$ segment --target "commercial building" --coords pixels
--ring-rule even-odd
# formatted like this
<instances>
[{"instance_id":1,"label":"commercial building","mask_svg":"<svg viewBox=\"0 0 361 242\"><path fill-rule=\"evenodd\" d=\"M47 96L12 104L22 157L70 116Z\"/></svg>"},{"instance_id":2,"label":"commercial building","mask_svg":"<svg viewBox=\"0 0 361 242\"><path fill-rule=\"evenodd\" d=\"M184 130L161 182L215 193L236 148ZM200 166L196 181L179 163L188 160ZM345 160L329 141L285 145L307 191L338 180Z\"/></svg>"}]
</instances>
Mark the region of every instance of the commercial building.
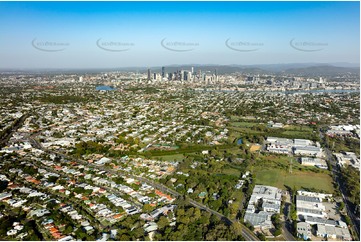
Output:
<instances>
[{"instance_id":1,"label":"commercial building","mask_svg":"<svg viewBox=\"0 0 361 242\"><path fill-rule=\"evenodd\" d=\"M322 155L322 148L314 146L296 146L293 148L295 156L296 155L301 155L312 156L321 157Z\"/></svg>"},{"instance_id":2,"label":"commercial building","mask_svg":"<svg viewBox=\"0 0 361 242\"><path fill-rule=\"evenodd\" d=\"M341 153L334 153L335 158L336 157L338 165L342 167L346 166L344 165L349 165L355 167L353 168L359 169L360 167L360 163L359 159L356 155L355 153L351 152L345 152Z\"/></svg>"},{"instance_id":3,"label":"commercial building","mask_svg":"<svg viewBox=\"0 0 361 242\"><path fill-rule=\"evenodd\" d=\"M244 218L244 221L252 224L256 228L267 229L272 228L272 224L271 217L273 214L280 213L280 209L282 196L282 190L275 187L259 185L256 185L251 196ZM260 209L262 211L257 211L256 208Z\"/></svg>"},{"instance_id":4,"label":"commercial building","mask_svg":"<svg viewBox=\"0 0 361 242\"><path fill-rule=\"evenodd\" d=\"M328 198L332 196L331 194L325 194L315 193L303 191L296 192L303 195L296 195L296 207L298 218L300 221L297 225L297 233L298 237L305 240L309 239L312 234L312 226L316 226L316 230L314 231L314 235L325 239L329 239L346 240L348 241L352 239L345 222L328 219L328 215L325 206L322 204L323 200Z\"/></svg>"},{"instance_id":5,"label":"commercial building","mask_svg":"<svg viewBox=\"0 0 361 242\"><path fill-rule=\"evenodd\" d=\"M320 237L330 239L330 238L333 239L349 241L353 240L347 228L343 228L331 226L329 225L317 224L317 229L316 233L318 237Z\"/></svg>"},{"instance_id":6,"label":"commercial building","mask_svg":"<svg viewBox=\"0 0 361 242\"><path fill-rule=\"evenodd\" d=\"M322 201L320 198L316 197L311 197L299 195L297 195L296 198L296 202L297 216L301 219L303 220L308 216L323 218L327 218L327 215L325 211L326 210L324 204L323 206Z\"/></svg>"},{"instance_id":7,"label":"commercial building","mask_svg":"<svg viewBox=\"0 0 361 242\"><path fill-rule=\"evenodd\" d=\"M301 157L300 159L300 163L305 166L314 166L323 169L327 169L328 167L326 161L319 158L305 157Z\"/></svg>"},{"instance_id":8,"label":"commercial building","mask_svg":"<svg viewBox=\"0 0 361 242\"><path fill-rule=\"evenodd\" d=\"M297 235L300 239L301 238L305 240L309 239L312 235L311 229L311 225L305 222L300 222L298 223L297 224Z\"/></svg>"}]
</instances>

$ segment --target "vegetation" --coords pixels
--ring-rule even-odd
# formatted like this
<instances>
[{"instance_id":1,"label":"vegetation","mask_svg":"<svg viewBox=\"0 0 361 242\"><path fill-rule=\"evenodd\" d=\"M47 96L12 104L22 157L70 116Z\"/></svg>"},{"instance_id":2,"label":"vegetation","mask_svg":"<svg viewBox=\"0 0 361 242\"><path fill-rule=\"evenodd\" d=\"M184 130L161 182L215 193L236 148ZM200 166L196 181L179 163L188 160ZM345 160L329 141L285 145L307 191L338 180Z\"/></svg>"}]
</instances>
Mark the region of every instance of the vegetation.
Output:
<instances>
[{"instance_id":1,"label":"vegetation","mask_svg":"<svg viewBox=\"0 0 361 242\"><path fill-rule=\"evenodd\" d=\"M234 131L239 132L242 137L255 135L263 137L263 139L269 136L273 136L278 137L294 139L296 138L303 139L308 139L316 141L320 140L317 134L318 132L314 133L315 127L313 126L296 126L294 125L290 126L286 126L283 128L270 128L263 124L256 123L252 122L246 122L233 122L229 123L229 129ZM257 143L259 142L254 142Z\"/></svg>"},{"instance_id":2,"label":"vegetation","mask_svg":"<svg viewBox=\"0 0 361 242\"><path fill-rule=\"evenodd\" d=\"M200 241L207 240L229 240L244 240L240 234L241 228L236 225L228 226L216 216L204 211L202 211L197 208L185 206L182 206L181 201L175 213L177 220L176 226L170 227L165 227L161 228L159 224L166 223L168 222L161 217L158 223L159 229L159 234L156 235L155 239L160 240L179 240L183 241L196 240Z\"/></svg>"},{"instance_id":3,"label":"vegetation","mask_svg":"<svg viewBox=\"0 0 361 242\"><path fill-rule=\"evenodd\" d=\"M280 218L280 214L275 214L273 215L272 215L271 219L273 224L275 228L275 231L273 232L274 236L278 236L282 234L282 226Z\"/></svg>"},{"instance_id":4,"label":"vegetation","mask_svg":"<svg viewBox=\"0 0 361 242\"><path fill-rule=\"evenodd\" d=\"M358 155L360 155L360 140L352 137L333 137L325 136L325 139L326 143L330 148L333 152L337 152L337 153L345 151L348 152L353 152Z\"/></svg>"},{"instance_id":5,"label":"vegetation","mask_svg":"<svg viewBox=\"0 0 361 242\"><path fill-rule=\"evenodd\" d=\"M49 95L49 96L40 97L39 99L41 102L59 104L74 103L81 102L85 102L87 99L81 96L70 95L52 96Z\"/></svg>"},{"instance_id":6,"label":"vegetation","mask_svg":"<svg viewBox=\"0 0 361 242\"><path fill-rule=\"evenodd\" d=\"M244 163L240 165L231 165L227 162L223 161L217 161L211 158L205 162L203 156L195 154L184 159L184 161L180 163L177 170L184 174L172 174L172 175L162 179L159 181L170 187L172 187L181 193L189 196L194 199L207 205L211 208L222 213L227 216L236 217L241 203L244 198L242 190L238 190L234 188L241 176L241 174L245 173L248 163ZM178 179L173 183L169 180L172 178ZM198 194L205 193L204 197L200 198ZM188 189L193 189L193 192L188 194ZM228 202L233 199L233 204ZM196 161L197 163L196 167L194 166Z\"/></svg>"},{"instance_id":7,"label":"vegetation","mask_svg":"<svg viewBox=\"0 0 361 242\"><path fill-rule=\"evenodd\" d=\"M259 184L268 185L277 187L281 189L285 189L285 187L295 187L298 189L308 190L312 190L320 192L333 193L332 179L330 175L324 174L317 174L317 176L311 172L307 172L293 171L291 174L287 171L272 168L270 169L267 168L262 170L258 168L255 172L256 178L256 183Z\"/></svg>"},{"instance_id":8,"label":"vegetation","mask_svg":"<svg viewBox=\"0 0 361 242\"><path fill-rule=\"evenodd\" d=\"M355 206L360 204L360 172L354 168L350 166L345 167L347 168L342 168L341 171L341 181L346 191L347 196L349 199Z\"/></svg>"},{"instance_id":9,"label":"vegetation","mask_svg":"<svg viewBox=\"0 0 361 242\"><path fill-rule=\"evenodd\" d=\"M100 145L102 144L92 141L88 141L86 142L81 142L76 144L74 152L73 152L76 156L80 157L82 155L87 155L95 153L101 154L107 152L109 148L108 146Z\"/></svg>"},{"instance_id":10,"label":"vegetation","mask_svg":"<svg viewBox=\"0 0 361 242\"><path fill-rule=\"evenodd\" d=\"M306 190L311 190L320 192L333 193L334 189L332 183L332 179L330 171L321 169L314 167L306 167L293 160L292 163L292 173L290 173L290 157L283 155L277 155L267 154L258 156L256 160L249 169L256 175L256 183L259 184L274 186L283 189L289 187Z\"/></svg>"}]
</instances>

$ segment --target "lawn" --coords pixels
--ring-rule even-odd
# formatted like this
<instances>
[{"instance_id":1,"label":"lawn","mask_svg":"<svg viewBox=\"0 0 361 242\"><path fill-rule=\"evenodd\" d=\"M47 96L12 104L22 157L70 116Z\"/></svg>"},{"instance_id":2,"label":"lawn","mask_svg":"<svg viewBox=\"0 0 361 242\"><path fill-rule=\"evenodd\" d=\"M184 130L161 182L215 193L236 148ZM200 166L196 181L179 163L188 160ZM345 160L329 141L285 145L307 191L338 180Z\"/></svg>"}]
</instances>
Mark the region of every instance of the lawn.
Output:
<instances>
[{"instance_id":1,"label":"lawn","mask_svg":"<svg viewBox=\"0 0 361 242\"><path fill-rule=\"evenodd\" d=\"M176 160L177 161L182 161L184 159L184 155L182 154L173 154L175 155L170 155L156 156L152 157L152 158L165 161L172 161Z\"/></svg>"},{"instance_id":2,"label":"lawn","mask_svg":"<svg viewBox=\"0 0 361 242\"><path fill-rule=\"evenodd\" d=\"M269 169L259 169L255 170L256 180L256 184L268 185L277 187L281 189L286 189L285 185L291 188L296 187L296 189L302 189L306 188L313 189L323 190L330 193L333 193L332 178L328 174L322 173L317 173L305 171L301 171L295 170L291 173L287 171L273 168Z\"/></svg>"},{"instance_id":3,"label":"lawn","mask_svg":"<svg viewBox=\"0 0 361 242\"><path fill-rule=\"evenodd\" d=\"M222 170L222 174L232 175L236 176L240 176L241 174L242 173L238 170L234 168L228 167Z\"/></svg>"},{"instance_id":4,"label":"lawn","mask_svg":"<svg viewBox=\"0 0 361 242\"><path fill-rule=\"evenodd\" d=\"M238 126L240 127L233 126L229 126L228 129L230 129L232 131L236 131L241 133L245 133L256 134L263 135L264 133L265 132L250 129L250 127L244 127Z\"/></svg>"},{"instance_id":5,"label":"lawn","mask_svg":"<svg viewBox=\"0 0 361 242\"><path fill-rule=\"evenodd\" d=\"M302 131L307 132L312 132L313 130L314 129L308 126L302 125L285 125L284 128L286 130Z\"/></svg>"},{"instance_id":6,"label":"lawn","mask_svg":"<svg viewBox=\"0 0 361 242\"><path fill-rule=\"evenodd\" d=\"M303 125L287 125L283 128L276 129L270 128L266 129L266 125L262 123L251 122L241 121L234 121L230 122L228 127L232 133L236 133L235 132L243 134L248 134L266 136L264 137L271 136L288 138L311 139L315 138L312 127L307 126ZM262 127L265 129L262 131L252 129L256 126Z\"/></svg>"},{"instance_id":7,"label":"lawn","mask_svg":"<svg viewBox=\"0 0 361 242\"><path fill-rule=\"evenodd\" d=\"M231 126L240 127L250 128L254 126L259 125L258 123L250 122L231 122L230 124Z\"/></svg>"},{"instance_id":8,"label":"lawn","mask_svg":"<svg viewBox=\"0 0 361 242\"><path fill-rule=\"evenodd\" d=\"M256 117L250 116L241 116L231 115L230 119L232 120L230 121L234 121L247 120L256 120Z\"/></svg>"}]
</instances>

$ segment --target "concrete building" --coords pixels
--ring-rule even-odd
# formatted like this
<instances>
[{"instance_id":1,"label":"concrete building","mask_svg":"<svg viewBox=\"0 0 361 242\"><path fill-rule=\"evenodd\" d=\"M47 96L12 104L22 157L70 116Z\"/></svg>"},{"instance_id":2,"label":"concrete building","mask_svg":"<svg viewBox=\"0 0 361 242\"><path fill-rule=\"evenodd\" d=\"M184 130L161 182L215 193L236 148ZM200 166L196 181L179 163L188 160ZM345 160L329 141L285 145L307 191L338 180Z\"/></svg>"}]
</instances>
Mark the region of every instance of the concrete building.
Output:
<instances>
[{"instance_id":1,"label":"concrete building","mask_svg":"<svg viewBox=\"0 0 361 242\"><path fill-rule=\"evenodd\" d=\"M347 228L343 228L331 226L329 225L317 224L317 228L316 233L317 237L321 237L324 238L341 240L350 241L352 240L352 238Z\"/></svg>"},{"instance_id":2,"label":"concrete building","mask_svg":"<svg viewBox=\"0 0 361 242\"><path fill-rule=\"evenodd\" d=\"M327 215L325 211L326 210L324 204L323 206L322 201L320 198L316 197L311 197L299 195L297 195L296 198L296 205L297 215L299 219L303 220L309 216L321 218L327 218Z\"/></svg>"},{"instance_id":3,"label":"concrete building","mask_svg":"<svg viewBox=\"0 0 361 242\"><path fill-rule=\"evenodd\" d=\"M293 149L295 155L300 155L311 156L322 157L322 148L314 146L295 146Z\"/></svg>"},{"instance_id":4,"label":"concrete building","mask_svg":"<svg viewBox=\"0 0 361 242\"><path fill-rule=\"evenodd\" d=\"M351 152L344 152L342 153L334 153L335 158L336 157L338 165L341 167L343 167L347 165L353 166L354 168L359 169L360 167L360 163L359 159L356 155L355 153Z\"/></svg>"},{"instance_id":5,"label":"concrete building","mask_svg":"<svg viewBox=\"0 0 361 242\"><path fill-rule=\"evenodd\" d=\"M314 166L323 169L327 169L328 167L326 161L319 158L303 157L300 158L300 163L305 166Z\"/></svg>"},{"instance_id":6,"label":"concrete building","mask_svg":"<svg viewBox=\"0 0 361 242\"><path fill-rule=\"evenodd\" d=\"M294 139L294 145L293 143L294 147L302 146L300 147L305 146L309 146L313 144L314 143L310 140L304 139Z\"/></svg>"},{"instance_id":7,"label":"concrete building","mask_svg":"<svg viewBox=\"0 0 361 242\"><path fill-rule=\"evenodd\" d=\"M272 223L271 218L272 214L265 212L262 211L258 213L252 213L246 212L244 219L245 222L249 222L255 228L262 228L260 229L272 228Z\"/></svg>"},{"instance_id":8,"label":"concrete building","mask_svg":"<svg viewBox=\"0 0 361 242\"><path fill-rule=\"evenodd\" d=\"M271 216L276 213L280 213L280 209L282 194L282 190L275 187L259 185L255 185L253 192L249 201L247 209L245 214L244 221L252 224L256 228L266 229L272 228ZM256 207L262 202L261 211L256 212Z\"/></svg>"},{"instance_id":9,"label":"concrete building","mask_svg":"<svg viewBox=\"0 0 361 242\"><path fill-rule=\"evenodd\" d=\"M301 238L305 240L309 239L312 235L311 229L311 225L305 222L300 222L298 223L297 224L297 235L300 239Z\"/></svg>"}]
</instances>

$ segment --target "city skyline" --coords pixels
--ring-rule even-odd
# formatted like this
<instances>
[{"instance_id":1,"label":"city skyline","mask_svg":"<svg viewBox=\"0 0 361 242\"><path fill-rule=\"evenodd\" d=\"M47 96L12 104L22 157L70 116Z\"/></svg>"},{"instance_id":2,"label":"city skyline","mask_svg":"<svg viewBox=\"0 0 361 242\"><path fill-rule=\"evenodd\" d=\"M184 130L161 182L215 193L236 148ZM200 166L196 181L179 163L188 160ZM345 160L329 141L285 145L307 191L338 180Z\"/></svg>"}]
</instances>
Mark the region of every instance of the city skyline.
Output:
<instances>
[{"instance_id":1,"label":"city skyline","mask_svg":"<svg viewBox=\"0 0 361 242\"><path fill-rule=\"evenodd\" d=\"M245 65L287 63L326 63L345 62L359 64L360 53L359 24L359 2L230 2L224 3L212 2L50 2L1 2L0 29L5 34L0 37L0 53L3 57L0 63L0 68L108 68L140 66L148 67L161 66L169 64L180 65L188 63L230 65Z\"/></svg>"}]
</instances>

